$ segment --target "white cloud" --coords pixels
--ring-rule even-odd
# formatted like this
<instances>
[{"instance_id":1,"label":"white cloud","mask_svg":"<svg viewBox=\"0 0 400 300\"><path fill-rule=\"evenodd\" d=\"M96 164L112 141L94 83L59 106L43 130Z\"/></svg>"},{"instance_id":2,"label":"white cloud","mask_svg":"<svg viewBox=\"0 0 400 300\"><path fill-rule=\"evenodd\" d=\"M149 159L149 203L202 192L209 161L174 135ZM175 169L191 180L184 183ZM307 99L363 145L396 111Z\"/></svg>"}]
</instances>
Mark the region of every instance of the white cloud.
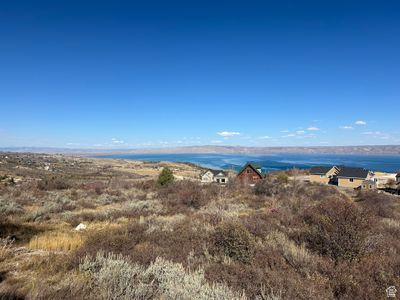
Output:
<instances>
[{"instance_id":1,"label":"white cloud","mask_svg":"<svg viewBox=\"0 0 400 300\"><path fill-rule=\"evenodd\" d=\"M122 140L119 140L115 138L112 138L111 140L113 144L123 144L126 143Z\"/></svg>"},{"instance_id":2,"label":"white cloud","mask_svg":"<svg viewBox=\"0 0 400 300\"><path fill-rule=\"evenodd\" d=\"M215 144L223 143L223 141L219 140L211 140L210 143Z\"/></svg>"},{"instance_id":3,"label":"white cloud","mask_svg":"<svg viewBox=\"0 0 400 300\"><path fill-rule=\"evenodd\" d=\"M344 126L340 126L341 129L350 130L355 129L351 126L346 125Z\"/></svg>"},{"instance_id":4,"label":"white cloud","mask_svg":"<svg viewBox=\"0 0 400 300\"><path fill-rule=\"evenodd\" d=\"M259 137L259 139L269 139L272 137L268 136L263 136Z\"/></svg>"},{"instance_id":5,"label":"white cloud","mask_svg":"<svg viewBox=\"0 0 400 300\"><path fill-rule=\"evenodd\" d=\"M362 134L367 135L373 135L378 136L383 135L383 133L379 131L370 131L368 132L362 132Z\"/></svg>"},{"instance_id":6,"label":"white cloud","mask_svg":"<svg viewBox=\"0 0 400 300\"><path fill-rule=\"evenodd\" d=\"M240 132L223 131L222 132L218 132L217 134L224 137L228 137L237 136L241 134Z\"/></svg>"},{"instance_id":7,"label":"white cloud","mask_svg":"<svg viewBox=\"0 0 400 300\"><path fill-rule=\"evenodd\" d=\"M295 132L297 133L295 134L301 135L305 133L305 131L303 130L299 130Z\"/></svg>"},{"instance_id":8,"label":"white cloud","mask_svg":"<svg viewBox=\"0 0 400 300\"><path fill-rule=\"evenodd\" d=\"M357 125L366 125L367 123L365 121L359 120L354 123Z\"/></svg>"},{"instance_id":9,"label":"white cloud","mask_svg":"<svg viewBox=\"0 0 400 300\"><path fill-rule=\"evenodd\" d=\"M281 136L285 138L286 137L294 137L297 135L293 134L288 134L283 136Z\"/></svg>"},{"instance_id":10,"label":"white cloud","mask_svg":"<svg viewBox=\"0 0 400 300\"><path fill-rule=\"evenodd\" d=\"M284 133L288 133L290 131L288 130L282 130L279 132Z\"/></svg>"},{"instance_id":11,"label":"white cloud","mask_svg":"<svg viewBox=\"0 0 400 300\"><path fill-rule=\"evenodd\" d=\"M306 129L309 131L319 131L320 129L316 127L310 127Z\"/></svg>"}]
</instances>

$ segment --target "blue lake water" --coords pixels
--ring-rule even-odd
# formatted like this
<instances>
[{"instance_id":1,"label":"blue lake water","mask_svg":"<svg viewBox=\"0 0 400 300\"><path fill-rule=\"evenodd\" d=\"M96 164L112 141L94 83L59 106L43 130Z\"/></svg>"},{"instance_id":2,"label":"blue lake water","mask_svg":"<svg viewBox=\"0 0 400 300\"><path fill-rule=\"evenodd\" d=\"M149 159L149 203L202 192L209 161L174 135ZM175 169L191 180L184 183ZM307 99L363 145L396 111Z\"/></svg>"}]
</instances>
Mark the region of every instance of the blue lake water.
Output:
<instances>
[{"instance_id":1,"label":"blue lake water","mask_svg":"<svg viewBox=\"0 0 400 300\"><path fill-rule=\"evenodd\" d=\"M282 153L278 154L259 155L253 154L164 154L112 155L96 156L102 158L127 159L132 160L155 161L188 162L209 168L227 169L232 168L237 170L248 161L256 162L262 166L265 172L279 170L284 170L294 168L306 169L316 165L343 165L355 167L362 167L374 171L378 171L395 172L400 171L400 155L355 155L333 154L291 154Z\"/></svg>"}]
</instances>

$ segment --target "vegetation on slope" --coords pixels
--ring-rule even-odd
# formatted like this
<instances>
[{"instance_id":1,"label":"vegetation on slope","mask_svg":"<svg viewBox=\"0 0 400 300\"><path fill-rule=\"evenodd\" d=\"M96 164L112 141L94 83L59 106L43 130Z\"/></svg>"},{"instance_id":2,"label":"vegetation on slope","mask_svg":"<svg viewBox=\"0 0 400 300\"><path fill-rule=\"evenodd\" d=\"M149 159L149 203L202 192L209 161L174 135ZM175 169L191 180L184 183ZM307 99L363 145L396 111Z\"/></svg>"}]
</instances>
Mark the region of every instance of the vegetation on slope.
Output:
<instances>
[{"instance_id":1,"label":"vegetation on slope","mask_svg":"<svg viewBox=\"0 0 400 300\"><path fill-rule=\"evenodd\" d=\"M27 155L21 158L11 157L11 163L1 159L0 175L15 179L13 184L5 181L0 184L0 299L269 299L381 299L386 297L385 290L388 286L400 286L400 197L372 192L355 194L339 190L334 187L311 184L290 179L283 173L272 174L253 188L233 182L224 187L216 185L204 185L192 180L179 180L163 186L157 183L157 175L145 177L138 175L139 168L121 167L121 161L101 161L50 156ZM174 173L178 175L199 172L175 165ZM50 158L56 170L51 171L43 168ZM73 230L80 222L88 226L84 231ZM159 171L165 166L153 165Z\"/></svg>"}]
</instances>

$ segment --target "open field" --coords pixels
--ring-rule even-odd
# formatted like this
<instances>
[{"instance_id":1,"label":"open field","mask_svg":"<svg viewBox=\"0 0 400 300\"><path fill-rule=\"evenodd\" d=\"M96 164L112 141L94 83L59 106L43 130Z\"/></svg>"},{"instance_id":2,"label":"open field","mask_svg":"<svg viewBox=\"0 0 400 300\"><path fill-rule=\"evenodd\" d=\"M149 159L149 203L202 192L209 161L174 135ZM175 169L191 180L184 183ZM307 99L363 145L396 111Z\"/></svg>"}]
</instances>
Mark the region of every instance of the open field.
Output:
<instances>
[{"instance_id":1,"label":"open field","mask_svg":"<svg viewBox=\"0 0 400 300\"><path fill-rule=\"evenodd\" d=\"M400 287L400 197L373 192L358 193L289 179L297 177L287 173L273 173L252 188L233 181L226 186L202 185L196 180L203 169L189 164L81 158L56 155L0 153L0 299L385 299L387 286ZM164 187L157 184L157 176L165 165L171 168L178 180ZM81 231L74 230L80 223L87 227Z\"/></svg>"}]
</instances>

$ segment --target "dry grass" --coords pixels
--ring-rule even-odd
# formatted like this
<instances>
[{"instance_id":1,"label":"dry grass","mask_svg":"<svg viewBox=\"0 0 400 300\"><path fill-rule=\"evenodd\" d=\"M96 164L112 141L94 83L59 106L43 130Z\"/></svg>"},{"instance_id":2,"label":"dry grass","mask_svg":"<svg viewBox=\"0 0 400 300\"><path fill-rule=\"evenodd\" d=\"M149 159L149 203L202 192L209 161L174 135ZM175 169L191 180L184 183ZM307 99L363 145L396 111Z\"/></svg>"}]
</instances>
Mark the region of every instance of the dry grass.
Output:
<instances>
[{"instance_id":1,"label":"dry grass","mask_svg":"<svg viewBox=\"0 0 400 300\"><path fill-rule=\"evenodd\" d=\"M33 237L27 246L31 249L43 250L48 251L70 251L75 250L81 247L85 241L85 237L83 233L79 232L74 232L70 231L66 232L54 232L50 231Z\"/></svg>"},{"instance_id":2,"label":"dry grass","mask_svg":"<svg viewBox=\"0 0 400 300\"><path fill-rule=\"evenodd\" d=\"M5 239L0 239L0 262L2 262L9 258L11 256L12 250L12 246L13 242L12 240L8 238L3 238Z\"/></svg>"}]
</instances>

